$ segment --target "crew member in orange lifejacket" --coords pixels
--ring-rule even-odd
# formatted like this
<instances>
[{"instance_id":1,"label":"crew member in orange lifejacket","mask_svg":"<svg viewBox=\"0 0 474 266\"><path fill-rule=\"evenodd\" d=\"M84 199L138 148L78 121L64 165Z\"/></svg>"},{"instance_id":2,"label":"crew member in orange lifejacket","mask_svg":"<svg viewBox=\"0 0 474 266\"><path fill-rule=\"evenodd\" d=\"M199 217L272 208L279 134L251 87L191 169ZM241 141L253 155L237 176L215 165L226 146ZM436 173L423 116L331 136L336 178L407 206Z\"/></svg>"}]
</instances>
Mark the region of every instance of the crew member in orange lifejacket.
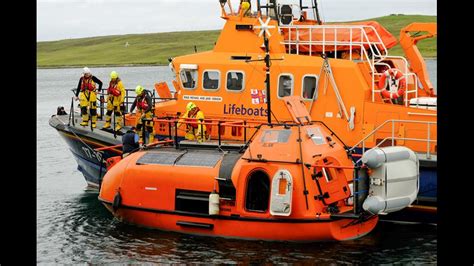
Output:
<instances>
[{"instance_id":1,"label":"crew member in orange lifejacket","mask_svg":"<svg viewBox=\"0 0 474 266\"><path fill-rule=\"evenodd\" d=\"M106 122L103 129L107 129L111 127L111 118L112 112L114 112L115 118L115 131L119 131L122 127L121 125L122 121L122 116L121 107L123 104L126 92L121 80L118 76L118 74L116 71L112 71L110 75L111 79L107 91L107 103Z\"/></svg>"},{"instance_id":2,"label":"crew member in orange lifejacket","mask_svg":"<svg viewBox=\"0 0 474 266\"><path fill-rule=\"evenodd\" d=\"M152 105L152 101L148 91L143 88L142 86L138 85L135 90L137 96L133 103L131 107L130 112L134 112L133 111L136 106L141 115L136 120L137 124L136 125L137 132L139 136L139 144L148 143L152 143L154 140L155 134L153 118ZM145 125L145 129L148 133L148 141L146 141L146 136L144 139L143 132L143 122Z\"/></svg>"},{"instance_id":3,"label":"crew member in orange lifejacket","mask_svg":"<svg viewBox=\"0 0 474 266\"><path fill-rule=\"evenodd\" d=\"M186 132L185 139L190 140L195 140L195 139L199 142L203 142L206 137L206 125L202 124L205 118L204 113L200 110L198 106L192 102L189 102L186 107L186 112L181 118L177 126L179 128L183 121L190 122L198 122L196 123L186 123Z\"/></svg>"},{"instance_id":4,"label":"crew member in orange lifejacket","mask_svg":"<svg viewBox=\"0 0 474 266\"><path fill-rule=\"evenodd\" d=\"M102 88L102 82L96 77L92 75L90 69L87 67L83 67L83 74L80 79L76 90L75 97L75 101L80 100L80 106L82 118L81 126L87 126L89 121L88 107L91 118L92 123L92 127L95 128L97 119L97 105L96 88L96 84L100 85L99 86L98 91L100 92Z\"/></svg>"}]
</instances>

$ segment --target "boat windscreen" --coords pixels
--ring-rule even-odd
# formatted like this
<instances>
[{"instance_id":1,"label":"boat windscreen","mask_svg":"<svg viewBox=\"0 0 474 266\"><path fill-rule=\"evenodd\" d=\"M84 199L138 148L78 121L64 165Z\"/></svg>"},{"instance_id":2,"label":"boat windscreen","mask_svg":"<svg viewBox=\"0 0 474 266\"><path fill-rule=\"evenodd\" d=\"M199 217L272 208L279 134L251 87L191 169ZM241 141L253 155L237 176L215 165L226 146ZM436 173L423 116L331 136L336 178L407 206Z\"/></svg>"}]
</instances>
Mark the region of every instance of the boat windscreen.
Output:
<instances>
[{"instance_id":1,"label":"boat windscreen","mask_svg":"<svg viewBox=\"0 0 474 266\"><path fill-rule=\"evenodd\" d=\"M209 167L213 167L216 165L218 161L222 159L223 154L215 152L216 153L210 153L192 152L188 152L179 159L176 163L177 166L196 166Z\"/></svg>"},{"instance_id":2,"label":"boat windscreen","mask_svg":"<svg viewBox=\"0 0 474 266\"><path fill-rule=\"evenodd\" d=\"M163 151L161 152L149 152L145 153L142 157L137 160L137 165L146 165L150 164L165 165L188 166L215 167L218 161L222 159L223 154L219 153L213 153L202 151L177 151L175 152Z\"/></svg>"},{"instance_id":3,"label":"boat windscreen","mask_svg":"<svg viewBox=\"0 0 474 266\"><path fill-rule=\"evenodd\" d=\"M177 159L185 153L185 151L180 151L178 152L149 152L145 153L142 157L137 160L136 164L141 165L139 164L145 165L150 164L171 165L173 165Z\"/></svg>"},{"instance_id":4,"label":"boat windscreen","mask_svg":"<svg viewBox=\"0 0 474 266\"><path fill-rule=\"evenodd\" d=\"M313 143L317 145L325 144L326 142L326 141L323 134L321 132L319 128L320 127L309 127L311 128L307 128L307 136L312 139Z\"/></svg>"},{"instance_id":5,"label":"boat windscreen","mask_svg":"<svg viewBox=\"0 0 474 266\"><path fill-rule=\"evenodd\" d=\"M265 143L284 143L288 142L289 137L291 134L291 130L276 130L270 129L268 130L264 130L261 137L260 142Z\"/></svg>"}]
</instances>

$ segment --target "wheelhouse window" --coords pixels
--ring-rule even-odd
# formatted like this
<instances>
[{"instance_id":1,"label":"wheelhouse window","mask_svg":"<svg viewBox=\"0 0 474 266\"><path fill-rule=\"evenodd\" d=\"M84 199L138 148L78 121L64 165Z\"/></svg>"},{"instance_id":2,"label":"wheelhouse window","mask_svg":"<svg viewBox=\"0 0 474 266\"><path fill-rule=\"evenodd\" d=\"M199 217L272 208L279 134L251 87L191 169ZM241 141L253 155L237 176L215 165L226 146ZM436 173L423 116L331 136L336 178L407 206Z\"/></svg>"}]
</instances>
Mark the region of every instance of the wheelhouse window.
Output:
<instances>
[{"instance_id":1,"label":"wheelhouse window","mask_svg":"<svg viewBox=\"0 0 474 266\"><path fill-rule=\"evenodd\" d=\"M279 76L278 89L278 97L280 97L291 96L292 94L294 85L293 78L291 75L287 74L283 74Z\"/></svg>"},{"instance_id":2,"label":"wheelhouse window","mask_svg":"<svg viewBox=\"0 0 474 266\"><path fill-rule=\"evenodd\" d=\"M248 178L247 186L245 207L247 211L260 212L266 212L268 209L270 194L270 178L264 171L258 170L253 172L252 172Z\"/></svg>"},{"instance_id":3,"label":"wheelhouse window","mask_svg":"<svg viewBox=\"0 0 474 266\"><path fill-rule=\"evenodd\" d=\"M291 134L291 130L273 130L267 129L269 130L264 130L264 131L260 140L263 143L287 143L289 138Z\"/></svg>"},{"instance_id":4,"label":"wheelhouse window","mask_svg":"<svg viewBox=\"0 0 474 266\"><path fill-rule=\"evenodd\" d=\"M309 127L311 128L307 128L307 136L312 139L312 140L315 145L319 145L326 144L326 141L323 134L321 132L319 128L320 127Z\"/></svg>"},{"instance_id":5,"label":"wheelhouse window","mask_svg":"<svg viewBox=\"0 0 474 266\"><path fill-rule=\"evenodd\" d=\"M220 73L219 71L211 70L207 70L203 72L203 89L208 90L215 90L219 89L220 85Z\"/></svg>"},{"instance_id":6,"label":"wheelhouse window","mask_svg":"<svg viewBox=\"0 0 474 266\"><path fill-rule=\"evenodd\" d=\"M303 84L302 95L303 99L308 100L312 100L312 99L316 100L318 96L318 90L317 85L318 81L317 76L312 76L306 75L308 76L304 76L303 80Z\"/></svg>"},{"instance_id":7,"label":"wheelhouse window","mask_svg":"<svg viewBox=\"0 0 474 266\"><path fill-rule=\"evenodd\" d=\"M181 69L180 73L180 77L183 88L188 89L195 89L198 77L198 73L197 69Z\"/></svg>"},{"instance_id":8,"label":"wheelhouse window","mask_svg":"<svg viewBox=\"0 0 474 266\"><path fill-rule=\"evenodd\" d=\"M244 73L242 72L235 71L231 71L227 73L227 84L226 86L227 90L234 91L242 91L244 87Z\"/></svg>"}]
</instances>

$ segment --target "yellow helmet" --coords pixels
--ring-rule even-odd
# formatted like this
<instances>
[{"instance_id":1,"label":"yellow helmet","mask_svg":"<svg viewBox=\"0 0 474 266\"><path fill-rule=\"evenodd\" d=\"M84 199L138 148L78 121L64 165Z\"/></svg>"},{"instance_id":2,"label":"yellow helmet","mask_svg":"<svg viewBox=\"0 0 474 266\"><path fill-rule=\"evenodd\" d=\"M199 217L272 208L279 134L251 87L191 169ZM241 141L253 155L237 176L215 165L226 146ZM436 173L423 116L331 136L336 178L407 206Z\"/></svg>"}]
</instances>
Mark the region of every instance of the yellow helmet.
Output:
<instances>
[{"instance_id":1,"label":"yellow helmet","mask_svg":"<svg viewBox=\"0 0 474 266\"><path fill-rule=\"evenodd\" d=\"M189 102L186 107L186 109L188 112L194 108L197 107L193 102Z\"/></svg>"},{"instance_id":2,"label":"yellow helmet","mask_svg":"<svg viewBox=\"0 0 474 266\"><path fill-rule=\"evenodd\" d=\"M135 91L137 95L141 95L141 94L144 90L144 88L140 85L138 85L135 89Z\"/></svg>"},{"instance_id":3,"label":"yellow helmet","mask_svg":"<svg viewBox=\"0 0 474 266\"><path fill-rule=\"evenodd\" d=\"M250 3L245 1L241 3L241 7L243 11L245 11L249 9L250 7Z\"/></svg>"},{"instance_id":4,"label":"yellow helmet","mask_svg":"<svg viewBox=\"0 0 474 266\"><path fill-rule=\"evenodd\" d=\"M111 79L115 79L118 78L118 73L116 71L112 71L110 74Z\"/></svg>"}]
</instances>

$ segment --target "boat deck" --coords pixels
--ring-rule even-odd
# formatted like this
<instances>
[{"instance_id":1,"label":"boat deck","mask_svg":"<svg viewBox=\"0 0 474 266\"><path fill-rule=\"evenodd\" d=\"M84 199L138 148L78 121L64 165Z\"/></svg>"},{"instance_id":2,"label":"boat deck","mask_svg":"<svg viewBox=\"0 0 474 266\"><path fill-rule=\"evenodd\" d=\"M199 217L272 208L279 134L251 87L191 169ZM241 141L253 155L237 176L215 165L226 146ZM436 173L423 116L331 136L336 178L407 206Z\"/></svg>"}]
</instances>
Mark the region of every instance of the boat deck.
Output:
<instances>
[{"instance_id":1,"label":"boat deck","mask_svg":"<svg viewBox=\"0 0 474 266\"><path fill-rule=\"evenodd\" d=\"M119 131L115 132L115 137L113 130L109 129L102 129L106 121L98 119L96 123L98 127L92 129L90 125L86 127L80 126L81 118L80 113L74 112L74 124L69 122L69 115L57 115L53 116L50 120L50 125L59 130L87 137L94 139L100 140L107 143L113 143L113 145L119 144L122 142L121 137L126 131L130 127L124 127Z\"/></svg>"}]
</instances>

